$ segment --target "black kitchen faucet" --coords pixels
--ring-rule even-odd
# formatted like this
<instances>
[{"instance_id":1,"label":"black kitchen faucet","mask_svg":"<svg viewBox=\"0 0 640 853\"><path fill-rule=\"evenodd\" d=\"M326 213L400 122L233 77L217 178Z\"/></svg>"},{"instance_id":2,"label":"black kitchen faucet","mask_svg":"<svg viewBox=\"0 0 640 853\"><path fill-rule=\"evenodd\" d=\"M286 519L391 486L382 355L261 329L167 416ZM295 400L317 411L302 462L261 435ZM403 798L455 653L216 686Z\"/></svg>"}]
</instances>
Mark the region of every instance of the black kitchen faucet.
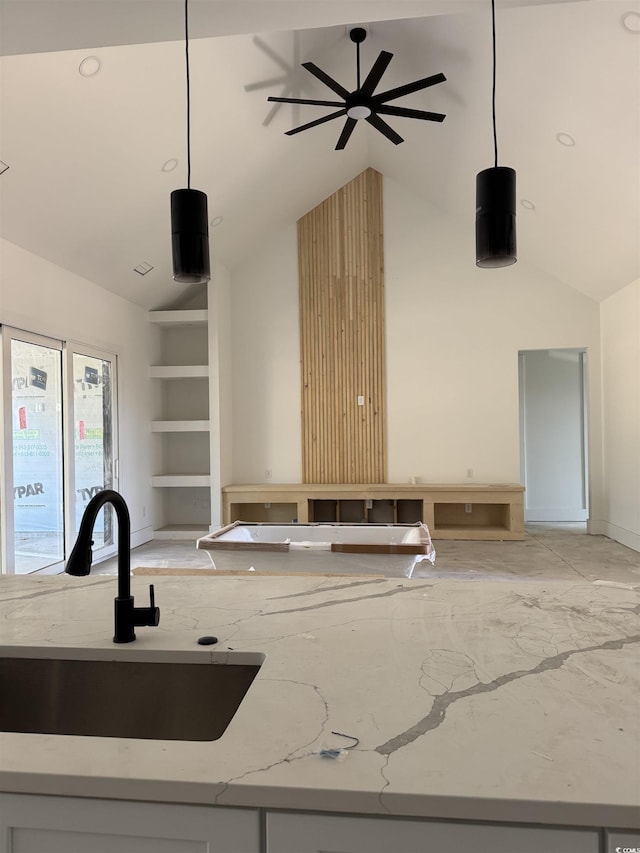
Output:
<instances>
[{"instance_id":1,"label":"black kitchen faucet","mask_svg":"<svg viewBox=\"0 0 640 853\"><path fill-rule=\"evenodd\" d=\"M160 617L160 610L155 605L153 585L150 585L150 607L134 607L134 600L130 590L130 516L126 503L120 494L113 490L102 490L89 501L82 518L77 539L65 568L66 573L76 576L84 576L90 573L92 561L93 529L99 511L107 503L112 503L118 520L118 593L114 603L115 618L114 643L127 643L136 640L134 628L138 626L158 626Z\"/></svg>"}]
</instances>

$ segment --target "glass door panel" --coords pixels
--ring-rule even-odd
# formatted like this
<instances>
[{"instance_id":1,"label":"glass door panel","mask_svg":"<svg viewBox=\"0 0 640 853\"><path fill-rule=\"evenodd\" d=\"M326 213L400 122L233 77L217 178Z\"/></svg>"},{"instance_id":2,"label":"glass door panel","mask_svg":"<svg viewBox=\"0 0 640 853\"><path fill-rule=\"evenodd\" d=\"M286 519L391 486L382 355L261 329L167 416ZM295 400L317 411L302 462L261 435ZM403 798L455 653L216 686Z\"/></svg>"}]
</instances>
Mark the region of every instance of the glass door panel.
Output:
<instances>
[{"instance_id":1,"label":"glass door panel","mask_svg":"<svg viewBox=\"0 0 640 853\"><path fill-rule=\"evenodd\" d=\"M75 518L75 529L78 530L82 516L90 499L100 490L114 488L114 449L113 430L114 426L113 383L113 363L107 359L74 352L73 359L74 472ZM114 525L111 505L107 505L99 514L94 527L94 552L114 544Z\"/></svg>"},{"instance_id":2,"label":"glass door panel","mask_svg":"<svg viewBox=\"0 0 640 853\"><path fill-rule=\"evenodd\" d=\"M62 388L62 351L58 349L13 338L11 342L11 397L13 449L13 532L14 570L18 575L42 569L64 559L64 496L63 473Z\"/></svg>"},{"instance_id":3,"label":"glass door panel","mask_svg":"<svg viewBox=\"0 0 640 853\"><path fill-rule=\"evenodd\" d=\"M64 562L75 542L81 518L91 497L102 489L118 489L117 466L116 356L81 344L67 343L0 324L0 407L2 426L0 433L0 573L63 572ZM107 557L116 551L115 518L109 505L99 516L94 527L94 559Z\"/></svg>"}]
</instances>

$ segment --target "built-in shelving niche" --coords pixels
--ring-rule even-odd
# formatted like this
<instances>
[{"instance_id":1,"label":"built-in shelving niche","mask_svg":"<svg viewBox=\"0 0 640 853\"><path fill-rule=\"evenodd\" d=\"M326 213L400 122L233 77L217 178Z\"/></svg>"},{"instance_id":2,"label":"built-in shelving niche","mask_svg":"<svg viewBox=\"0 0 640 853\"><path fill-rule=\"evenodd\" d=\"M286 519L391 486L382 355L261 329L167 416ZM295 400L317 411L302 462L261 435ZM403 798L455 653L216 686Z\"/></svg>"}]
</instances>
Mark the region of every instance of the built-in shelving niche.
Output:
<instances>
[{"instance_id":1,"label":"built-in shelving niche","mask_svg":"<svg viewBox=\"0 0 640 853\"><path fill-rule=\"evenodd\" d=\"M149 369L150 378L158 383L155 416L151 423L153 463L152 485L154 493L154 537L161 539L194 539L209 532L211 513L208 326L208 312L206 308L149 312L149 319L161 329L160 357Z\"/></svg>"}]
</instances>

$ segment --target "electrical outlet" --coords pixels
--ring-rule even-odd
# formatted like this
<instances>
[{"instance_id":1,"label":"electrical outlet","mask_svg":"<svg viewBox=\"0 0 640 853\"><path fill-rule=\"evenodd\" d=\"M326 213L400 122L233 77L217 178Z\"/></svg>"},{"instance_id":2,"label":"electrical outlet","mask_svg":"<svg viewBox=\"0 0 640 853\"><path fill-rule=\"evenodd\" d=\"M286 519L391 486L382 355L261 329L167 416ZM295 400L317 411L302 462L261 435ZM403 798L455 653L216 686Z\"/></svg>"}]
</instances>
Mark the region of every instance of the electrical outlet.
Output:
<instances>
[{"instance_id":1,"label":"electrical outlet","mask_svg":"<svg viewBox=\"0 0 640 853\"><path fill-rule=\"evenodd\" d=\"M473 478L474 472L472 468L467 468L466 471L466 478L470 479Z\"/></svg>"},{"instance_id":2,"label":"electrical outlet","mask_svg":"<svg viewBox=\"0 0 640 853\"><path fill-rule=\"evenodd\" d=\"M470 503L466 503L465 506L465 513L471 513L472 511L472 504Z\"/></svg>"},{"instance_id":3,"label":"electrical outlet","mask_svg":"<svg viewBox=\"0 0 640 853\"><path fill-rule=\"evenodd\" d=\"M358 395L357 400L357 405L360 406L364 406L364 395Z\"/></svg>"},{"instance_id":4,"label":"electrical outlet","mask_svg":"<svg viewBox=\"0 0 640 853\"><path fill-rule=\"evenodd\" d=\"M272 469L265 469L265 470L264 474L266 479L271 479L272 477Z\"/></svg>"}]
</instances>

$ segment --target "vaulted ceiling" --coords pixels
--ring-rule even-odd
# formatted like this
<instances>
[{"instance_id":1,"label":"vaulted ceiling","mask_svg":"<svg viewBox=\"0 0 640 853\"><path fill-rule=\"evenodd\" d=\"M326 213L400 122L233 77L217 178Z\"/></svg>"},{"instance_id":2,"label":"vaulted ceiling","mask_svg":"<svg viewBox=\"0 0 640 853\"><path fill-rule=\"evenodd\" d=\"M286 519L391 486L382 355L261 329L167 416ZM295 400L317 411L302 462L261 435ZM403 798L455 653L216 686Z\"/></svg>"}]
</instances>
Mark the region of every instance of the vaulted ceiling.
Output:
<instances>
[{"instance_id":1,"label":"vaulted ceiling","mask_svg":"<svg viewBox=\"0 0 640 853\"><path fill-rule=\"evenodd\" d=\"M425 197L461 236L473 273L475 173L494 164L491 119L491 24L489 0L190 0L192 186L208 193L212 253L231 269L266 242L275 230L293 222L369 165ZM171 280L169 198L171 190L186 185L186 140L183 0L0 0L1 96L0 158L8 167L0 176L1 236L146 308L165 307L186 291ZM497 103L499 163L517 169L519 263L527 264L594 299L602 299L640 277L640 2L633 0L496 0L498 51ZM395 55L384 76L384 90L443 71L448 81L402 98L396 104L447 114L443 124L399 118L387 120L406 140L397 147L361 120L344 151L334 151L343 120L331 121L289 138L283 132L330 112L332 108L268 104L267 95L333 99L333 94L300 65L310 59L348 89L356 88L355 49L348 36L351 25L365 25L369 34L361 50L363 76L383 49ZM143 277L133 270L142 263L154 268Z\"/></svg>"}]
</instances>

